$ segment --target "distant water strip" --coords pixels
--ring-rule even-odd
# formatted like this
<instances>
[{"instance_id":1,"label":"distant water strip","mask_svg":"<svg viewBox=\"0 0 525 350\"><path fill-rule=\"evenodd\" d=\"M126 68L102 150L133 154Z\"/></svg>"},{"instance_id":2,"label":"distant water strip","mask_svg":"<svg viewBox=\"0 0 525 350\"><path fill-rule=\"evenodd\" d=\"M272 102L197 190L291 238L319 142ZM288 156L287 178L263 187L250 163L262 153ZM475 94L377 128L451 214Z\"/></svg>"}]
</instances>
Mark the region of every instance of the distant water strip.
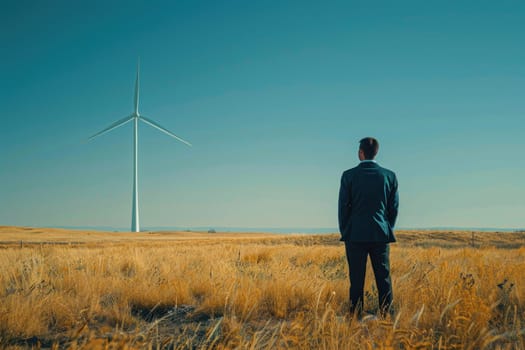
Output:
<instances>
[{"instance_id":1,"label":"distant water strip","mask_svg":"<svg viewBox=\"0 0 525 350\"><path fill-rule=\"evenodd\" d=\"M159 227L143 227L141 232L163 231L214 232L253 232L283 234L324 234L337 233L340 231L336 228L304 228L294 227L290 228L262 227L223 227L217 226L181 227L157 226ZM488 232L525 232L525 228L487 228L465 227L444 227L410 228L402 227L395 230L442 231L465 231ZM45 226L49 228L56 228L80 230L90 230L116 232L130 232L129 228L124 228L105 226Z\"/></svg>"}]
</instances>

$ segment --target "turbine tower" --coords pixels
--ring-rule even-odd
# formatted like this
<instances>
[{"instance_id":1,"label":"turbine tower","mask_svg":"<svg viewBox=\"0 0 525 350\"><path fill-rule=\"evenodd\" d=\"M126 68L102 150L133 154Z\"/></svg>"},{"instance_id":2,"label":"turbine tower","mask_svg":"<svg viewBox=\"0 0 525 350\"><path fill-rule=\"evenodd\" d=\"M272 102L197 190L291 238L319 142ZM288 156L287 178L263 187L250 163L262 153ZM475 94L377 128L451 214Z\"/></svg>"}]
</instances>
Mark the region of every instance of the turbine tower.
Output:
<instances>
[{"instance_id":1,"label":"turbine tower","mask_svg":"<svg viewBox=\"0 0 525 350\"><path fill-rule=\"evenodd\" d=\"M139 104L139 63L137 63L137 70L135 86L134 105L134 110L132 114L115 122L106 128L91 136L88 140L91 140L97 137L121 126L133 120L133 184L132 207L131 230L133 232L140 232L139 215L138 177L138 122L141 121L159 130L185 144L191 147L191 144L183 139L174 134L154 121L144 116L139 114L138 108Z\"/></svg>"}]
</instances>

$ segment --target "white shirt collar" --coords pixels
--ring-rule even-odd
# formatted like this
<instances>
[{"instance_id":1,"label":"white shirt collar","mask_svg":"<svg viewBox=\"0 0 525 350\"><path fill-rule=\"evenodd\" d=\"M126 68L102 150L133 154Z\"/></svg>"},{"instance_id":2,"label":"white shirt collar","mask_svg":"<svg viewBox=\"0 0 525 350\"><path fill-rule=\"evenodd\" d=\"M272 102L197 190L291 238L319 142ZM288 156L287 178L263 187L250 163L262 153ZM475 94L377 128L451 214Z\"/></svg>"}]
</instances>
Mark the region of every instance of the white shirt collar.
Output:
<instances>
[{"instance_id":1,"label":"white shirt collar","mask_svg":"<svg viewBox=\"0 0 525 350\"><path fill-rule=\"evenodd\" d=\"M366 160L362 160L361 163L369 162L376 163L376 160L370 160L364 159Z\"/></svg>"}]
</instances>

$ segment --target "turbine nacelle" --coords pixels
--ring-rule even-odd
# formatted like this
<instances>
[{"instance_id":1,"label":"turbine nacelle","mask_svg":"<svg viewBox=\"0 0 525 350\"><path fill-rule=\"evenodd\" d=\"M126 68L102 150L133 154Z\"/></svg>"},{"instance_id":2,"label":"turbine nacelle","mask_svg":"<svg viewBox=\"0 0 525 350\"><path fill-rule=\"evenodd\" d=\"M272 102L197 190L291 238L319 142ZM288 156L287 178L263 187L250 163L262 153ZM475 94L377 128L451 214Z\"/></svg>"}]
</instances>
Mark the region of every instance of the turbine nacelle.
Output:
<instances>
[{"instance_id":1,"label":"turbine nacelle","mask_svg":"<svg viewBox=\"0 0 525 350\"><path fill-rule=\"evenodd\" d=\"M135 119L139 120L157 129L183 143L191 147L192 144L176 135L170 131L154 121L150 119L140 115L136 114L132 114L115 122L106 128L93 135L89 137L89 141L95 138L111 131L117 128L126 124L132 120Z\"/></svg>"}]
</instances>

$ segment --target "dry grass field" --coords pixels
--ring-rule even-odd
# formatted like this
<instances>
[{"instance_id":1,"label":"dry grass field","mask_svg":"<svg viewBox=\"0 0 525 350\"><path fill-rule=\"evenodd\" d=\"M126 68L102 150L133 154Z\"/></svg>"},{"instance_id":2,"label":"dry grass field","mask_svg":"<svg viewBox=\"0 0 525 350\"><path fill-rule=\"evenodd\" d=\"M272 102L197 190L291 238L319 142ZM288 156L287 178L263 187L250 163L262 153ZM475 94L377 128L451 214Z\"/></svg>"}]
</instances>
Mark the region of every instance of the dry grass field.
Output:
<instances>
[{"instance_id":1,"label":"dry grass field","mask_svg":"<svg viewBox=\"0 0 525 350\"><path fill-rule=\"evenodd\" d=\"M391 258L396 316L392 319L353 319L346 313L349 283L343 245L338 240L338 235L289 235L175 232L139 233L112 233L47 229L0 227L0 348L147 349L511 349L525 349L525 233L419 232L398 232L399 243L392 245ZM377 310L376 292L370 267L367 279L365 307L371 314Z\"/></svg>"}]
</instances>

